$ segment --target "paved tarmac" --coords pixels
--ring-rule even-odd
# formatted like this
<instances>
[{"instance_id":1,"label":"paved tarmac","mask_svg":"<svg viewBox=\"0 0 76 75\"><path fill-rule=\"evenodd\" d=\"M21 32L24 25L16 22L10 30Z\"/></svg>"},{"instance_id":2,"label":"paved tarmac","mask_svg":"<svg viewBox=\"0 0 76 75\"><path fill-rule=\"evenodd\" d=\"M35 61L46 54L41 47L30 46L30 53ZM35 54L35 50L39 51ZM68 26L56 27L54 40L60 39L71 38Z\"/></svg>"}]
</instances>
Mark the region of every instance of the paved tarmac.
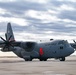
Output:
<instances>
[{"instance_id":1,"label":"paved tarmac","mask_svg":"<svg viewBox=\"0 0 76 75\"><path fill-rule=\"evenodd\" d=\"M23 59L19 58L5 58L7 57L3 58L0 58L0 75L76 75L76 56L70 56L72 57L68 57L67 56L66 61L62 62L58 60L50 59L47 61L42 61L36 60L25 62Z\"/></svg>"}]
</instances>

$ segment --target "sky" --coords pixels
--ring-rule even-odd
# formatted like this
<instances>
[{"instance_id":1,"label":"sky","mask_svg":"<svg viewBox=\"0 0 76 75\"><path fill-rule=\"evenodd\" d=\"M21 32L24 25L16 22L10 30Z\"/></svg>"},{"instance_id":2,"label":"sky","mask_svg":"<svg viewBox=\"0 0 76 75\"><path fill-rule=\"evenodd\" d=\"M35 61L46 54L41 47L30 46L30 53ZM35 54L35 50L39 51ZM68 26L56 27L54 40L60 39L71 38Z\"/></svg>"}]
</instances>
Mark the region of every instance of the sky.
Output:
<instances>
[{"instance_id":1,"label":"sky","mask_svg":"<svg viewBox=\"0 0 76 75\"><path fill-rule=\"evenodd\" d=\"M69 41L76 40L76 0L0 0L0 36L1 36L5 38L5 34L7 26L7 23L10 22L12 26L15 37L15 39L20 41L35 40L35 41L42 40L48 40L52 38L55 39L64 39Z\"/></svg>"}]
</instances>

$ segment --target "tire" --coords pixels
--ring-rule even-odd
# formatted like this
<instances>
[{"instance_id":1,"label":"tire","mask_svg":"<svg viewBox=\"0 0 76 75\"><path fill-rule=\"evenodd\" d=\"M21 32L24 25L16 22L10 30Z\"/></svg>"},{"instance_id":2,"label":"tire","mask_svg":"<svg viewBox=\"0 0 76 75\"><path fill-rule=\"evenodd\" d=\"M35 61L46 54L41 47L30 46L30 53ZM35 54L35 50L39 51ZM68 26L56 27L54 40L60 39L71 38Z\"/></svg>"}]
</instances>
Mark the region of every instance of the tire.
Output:
<instances>
[{"instance_id":1,"label":"tire","mask_svg":"<svg viewBox=\"0 0 76 75\"><path fill-rule=\"evenodd\" d=\"M29 61L29 59L24 59L25 61Z\"/></svg>"},{"instance_id":2,"label":"tire","mask_svg":"<svg viewBox=\"0 0 76 75\"><path fill-rule=\"evenodd\" d=\"M32 61L32 58L30 58L29 61Z\"/></svg>"},{"instance_id":3,"label":"tire","mask_svg":"<svg viewBox=\"0 0 76 75\"><path fill-rule=\"evenodd\" d=\"M41 61L47 61L47 59L38 59Z\"/></svg>"},{"instance_id":4,"label":"tire","mask_svg":"<svg viewBox=\"0 0 76 75\"><path fill-rule=\"evenodd\" d=\"M44 61L47 61L47 59L44 59Z\"/></svg>"},{"instance_id":5,"label":"tire","mask_svg":"<svg viewBox=\"0 0 76 75\"><path fill-rule=\"evenodd\" d=\"M41 61L43 61L43 59L38 59Z\"/></svg>"},{"instance_id":6,"label":"tire","mask_svg":"<svg viewBox=\"0 0 76 75\"><path fill-rule=\"evenodd\" d=\"M65 57L63 57L58 60L62 61L65 61Z\"/></svg>"},{"instance_id":7,"label":"tire","mask_svg":"<svg viewBox=\"0 0 76 75\"><path fill-rule=\"evenodd\" d=\"M32 60L31 56L30 59L23 59L26 61L32 61Z\"/></svg>"}]
</instances>

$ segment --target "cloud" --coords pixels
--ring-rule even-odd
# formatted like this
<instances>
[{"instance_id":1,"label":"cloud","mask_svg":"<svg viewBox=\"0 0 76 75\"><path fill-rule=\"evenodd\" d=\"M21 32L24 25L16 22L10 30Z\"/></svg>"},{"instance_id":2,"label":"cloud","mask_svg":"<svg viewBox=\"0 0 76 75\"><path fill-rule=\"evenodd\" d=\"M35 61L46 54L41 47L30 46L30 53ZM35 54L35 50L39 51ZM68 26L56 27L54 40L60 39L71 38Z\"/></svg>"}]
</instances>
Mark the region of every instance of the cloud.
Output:
<instances>
[{"instance_id":1,"label":"cloud","mask_svg":"<svg viewBox=\"0 0 76 75\"><path fill-rule=\"evenodd\" d=\"M9 2L13 2L17 0L0 0L0 2L6 2L4 3Z\"/></svg>"},{"instance_id":2,"label":"cloud","mask_svg":"<svg viewBox=\"0 0 76 75\"><path fill-rule=\"evenodd\" d=\"M0 9L0 15L6 14L6 10L5 10L1 8Z\"/></svg>"},{"instance_id":3,"label":"cloud","mask_svg":"<svg viewBox=\"0 0 76 75\"><path fill-rule=\"evenodd\" d=\"M51 21L49 22L53 21L55 21L53 22L60 20L55 16L50 14L50 13L44 11L40 11L30 10L26 12L25 16L27 16L33 18L39 19L43 21L44 22L49 21L47 22ZM53 12L55 13L54 10Z\"/></svg>"},{"instance_id":4,"label":"cloud","mask_svg":"<svg viewBox=\"0 0 76 75\"><path fill-rule=\"evenodd\" d=\"M75 0L66 0L68 1L64 0L30 0L32 1L28 0L0 0L0 27L0 31L5 31L7 22L11 22L12 24L12 28L13 26L14 33L19 33L21 32L27 34L27 35L25 35L25 37L27 36L28 39L28 37L28 33L30 38L34 37L36 39L37 37L36 36L38 35L38 38L45 38L43 37L47 38L51 38L53 35L53 38L55 38L54 36L57 35L59 39L63 34L64 38L66 36L71 38L75 37L76 33L76 25L75 27L76 23L76 15L75 17L76 9L75 10L76 6L75 4L76 2ZM15 35L15 36L19 37L24 37L24 35L24 34L20 35L22 36L18 35L19 36ZM1 24L3 28L4 26L4 29L1 28L1 27ZM25 38L21 38L23 39ZM32 36L33 35L35 36Z\"/></svg>"},{"instance_id":5,"label":"cloud","mask_svg":"<svg viewBox=\"0 0 76 75\"><path fill-rule=\"evenodd\" d=\"M0 22L9 22L17 24L21 26L25 26L28 25L28 22L25 20L21 18L9 17L11 18L7 17L0 17Z\"/></svg>"},{"instance_id":6,"label":"cloud","mask_svg":"<svg viewBox=\"0 0 76 75\"><path fill-rule=\"evenodd\" d=\"M58 18L65 19L69 19L73 21L75 21L76 19L76 14L75 16L76 10L73 11L65 11L61 12L58 16L60 17Z\"/></svg>"},{"instance_id":7,"label":"cloud","mask_svg":"<svg viewBox=\"0 0 76 75\"><path fill-rule=\"evenodd\" d=\"M60 9L63 10L69 10L71 11L76 10L74 8L65 4L64 4L60 6Z\"/></svg>"},{"instance_id":8,"label":"cloud","mask_svg":"<svg viewBox=\"0 0 76 75\"><path fill-rule=\"evenodd\" d=\"M30 2L35 3L45 4L49 2L49 0L33 0L29 1L31 0L26 0L26 1ZM24 1L25 1L25 0L24 0Z\"/></svg>"}]
</instances>

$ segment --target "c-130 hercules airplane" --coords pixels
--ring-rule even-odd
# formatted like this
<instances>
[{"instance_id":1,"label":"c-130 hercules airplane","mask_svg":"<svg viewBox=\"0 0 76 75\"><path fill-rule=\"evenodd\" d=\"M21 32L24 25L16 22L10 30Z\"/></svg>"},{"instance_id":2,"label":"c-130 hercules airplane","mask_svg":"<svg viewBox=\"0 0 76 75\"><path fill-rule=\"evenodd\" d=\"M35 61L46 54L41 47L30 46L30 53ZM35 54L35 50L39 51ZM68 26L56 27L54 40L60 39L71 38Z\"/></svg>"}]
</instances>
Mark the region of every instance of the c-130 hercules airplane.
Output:
<instances>
[{"instance_id":1,"label":"c-130 hercules airplane","mask_svg":"<svg viewBox=\"0 0 76 75\"><path fill-rule=\"evenodd\" d=\"M19 42L15 41L11 25L9 22L7 25L7 32L5 34L6 41L4 38L0 37L2 40L1 42L0 40L0 43L1 51L6 52L13 51L18 57L22 58L26 61L32 61L32 59L37 58L41 61L47 61L48 58L52 58L59 59L61 61L65 61L65 57L69 56L70 55L75 51L73 47L71 47L71 45L65 40L52 40L49 42L42 43L41 41L40 43L34 42L30 41L32 42Z\"/></svg>"}]
</instances>

